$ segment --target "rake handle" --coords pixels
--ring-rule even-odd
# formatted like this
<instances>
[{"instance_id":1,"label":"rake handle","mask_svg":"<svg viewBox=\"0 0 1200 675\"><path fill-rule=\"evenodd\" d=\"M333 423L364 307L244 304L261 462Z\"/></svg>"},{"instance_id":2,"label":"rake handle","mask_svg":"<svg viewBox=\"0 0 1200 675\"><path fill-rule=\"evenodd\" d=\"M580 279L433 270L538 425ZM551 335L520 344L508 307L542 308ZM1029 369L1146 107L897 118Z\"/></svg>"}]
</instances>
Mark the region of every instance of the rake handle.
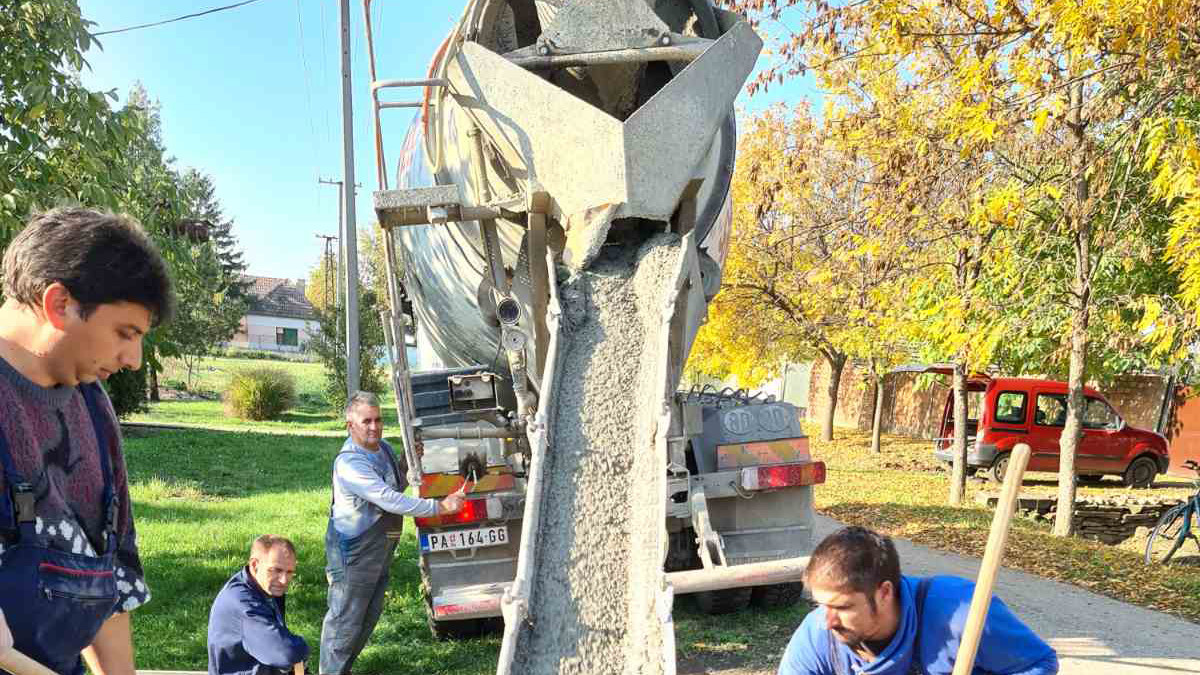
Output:
<instances>
[{"instance_id":1,"label":"rake handle","mask_svg":"<svg viewBox=\"0 0 1200 675\"><path fill-rule=\"evenodd\" d=\"M37 662L15 649L9 649L8 651L0 655L0 669L6 671L12 675L57 675L55 672Z\"/></svg>"},{"instance_id":2,"label":"rake handle","mask_svg":"<svg viewBox=\"0 0 1200 675\"><path fill-rule=\"evenodd\" d=\"M1009 534L1009 527L1018 503L1019 492L1031 452L1030 445L1022 443L1015 446L1010 456L1000 497L996 507L983 559L955 661L953 675L970 675L973 669L997 574Z\"/></svg>"}]
</instances>

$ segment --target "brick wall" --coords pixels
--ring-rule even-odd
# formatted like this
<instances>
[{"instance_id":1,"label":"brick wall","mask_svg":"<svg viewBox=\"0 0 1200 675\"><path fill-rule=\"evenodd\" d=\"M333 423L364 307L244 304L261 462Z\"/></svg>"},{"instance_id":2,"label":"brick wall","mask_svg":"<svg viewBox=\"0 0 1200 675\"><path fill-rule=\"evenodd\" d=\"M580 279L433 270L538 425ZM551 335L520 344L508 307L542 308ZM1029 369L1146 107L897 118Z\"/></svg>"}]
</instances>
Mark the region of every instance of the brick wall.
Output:
<instances>
[{"instance_id":1,"label":"brick wall","mask_svg":"<svg viewBox=\"0 0 1200 675\"><path fill-rule=\"evenodd\" d=\"M873 413L873 389L864 378L869 378L869 367L848 361L842 372L839 384L837 406L834 419L835 426L865 429L870 429ZM822 359L814 362L810 373L809 392L808 419L817 422L823 421L827 405L830 370L828 362Z\"/></svg>"},{"instance_id":2,"label":"brick wall","mask_svg":"<svg viewBox=\"0 0 1200 675\"><path fill-rule=\"evenodd\" d=\"M888 374L885 379L884 413L882 419L883 432L917 438L932 438L938 435L946 401L952 388L942 384L939 378L904 372Z\"/></svg>"},{"instance_id":3,"label":"brick wall","mask_svg":"<svg viewBox=\"0 0 1200 675\"><path fill-rule=\"evenodd\" d=\"M1145 429L1155 430L1160 416L1161 407L1167 384L1167 379L1157 375L1127 375L1119 378L1106 388L1099 389L1129 425Z\"/></svg>"}]
</instances>

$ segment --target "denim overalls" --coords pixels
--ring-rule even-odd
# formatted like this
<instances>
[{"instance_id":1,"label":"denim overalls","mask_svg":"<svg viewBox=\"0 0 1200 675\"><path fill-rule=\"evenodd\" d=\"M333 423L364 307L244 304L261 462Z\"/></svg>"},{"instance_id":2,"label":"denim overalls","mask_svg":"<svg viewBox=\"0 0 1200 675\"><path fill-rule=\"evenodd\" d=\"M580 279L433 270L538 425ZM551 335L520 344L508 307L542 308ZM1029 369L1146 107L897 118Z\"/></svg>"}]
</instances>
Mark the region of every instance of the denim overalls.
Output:
<instances>
[{"instance_id":1,"label":"denim overalls","mask_svg":"<svg viewBox=\"0 0 1200 675\"><path fill-rule=\"evenodd\" d=\"M328 611L322 625L319 672L330 675L343 675L350 672L354 662L365 646L382 613L390 575L390 567L398 541L386 537L401 517L385 513L365 531L352 538L339 533L333 523L331 501L331 515L325 538L328 586ZM400 492L407 488L405 477L394 456L384 446L379 450L385 453Z\"/></svg>"},{"instance_id":2,"label":"denim overalls","mask_svg":"<svg viewBox=\"0 0 1200 675\"><path fill-rule=\"evenodd\" d=\"M114 556L117 545L116 528L116 505L106 429L107 416L98 383L79 386L95 430L105 482L103 497L106 517L105 540L99 558L69 553L48 548L37 534L33 486L17 473L6 438L0 432L0 454L8 493L0 496L0 534L15 535L5 542L6 549L0 558L0 604L13 635L15 648L61 675L81 675L85 671L79 653L91 644L103 623L115 612L118 599L114 574Z\"/></svg>"}]
</instances>

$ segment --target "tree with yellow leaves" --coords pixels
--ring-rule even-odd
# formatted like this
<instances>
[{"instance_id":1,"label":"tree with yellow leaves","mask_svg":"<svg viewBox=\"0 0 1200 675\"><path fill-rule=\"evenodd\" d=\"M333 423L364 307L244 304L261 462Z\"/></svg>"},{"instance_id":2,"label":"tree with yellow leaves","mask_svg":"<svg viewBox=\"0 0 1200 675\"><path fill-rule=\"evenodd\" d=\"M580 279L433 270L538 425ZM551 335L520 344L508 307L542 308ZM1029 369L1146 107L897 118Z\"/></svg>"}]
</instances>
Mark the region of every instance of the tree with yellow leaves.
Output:
<instances>
[{"instance_id":1,"label":"tree with yellow leaves","mask_svg":"<svg viewBox=\"0 0 1200 675\"><path fill-rule=\"evenodd\" d=\"M720 294L709 307L709 320L693 347L691 367L715 376L737 375L740 382L752 386L778 371L784 364L819 354L829 365L828 404L822 424L822 438L831 440L841 375L849 358L861 358L885 366L901 352L880 340L896 300L894 293L902 270L897 257L873 235L863 207L864 167L838 152L825 128L814 126L807 110L798 108L793 114L775 108L759 118L740 140L740 158L732 187L734 205L733 231Z\"/></svg>"},{"instance_id":2,"label":"tree with yellow leaves","mask_svg":"<svg viewBox=\"0 0 1200 675\"><path fill-rule=\"evenodd\" d=\"M1061 440L1059 503L1072 503L1075 495L1074 453L1080 436L1094 275L1104 251L1095 245L1110 225L1098 218L1101 203L1116 203L1113 212L1122 213L1134 156L1142 159L1146 170L1157 171L1153 195L1169 205L1175 229L1173 252L1195 304L1200 294L1200 190L1197 186L1200 164L1195 124L1172 113L1173 103L1197 94L1196 65L1200 52L1200 0L959 0L909 3L802 0L744 0L731 3L737 8L770 14L798 4L810 10L805 26L782 45L782 61L762 75L764 84L810 68L839 105L867 119L920 111L919 117L964 156L1008 163L1007 149L1025 148L1025 162L1013 162L1010 173L1021 176L1020 188L1008 197L1011 208L1025 213L1022 223L1069 242L1074 264L1065 293L1069 308L1069 416ZM907 91L903 106L873 111L862 108L864 95L881 87ZM995 203L1006 186L989 183L980 187L979 203ZM899 148L908 140L921 155L920 137L899 126L892 145ZM1055 532L1064 535L1071 532L1071 509L1059 509Z\"/></svg>"}]
</instances>

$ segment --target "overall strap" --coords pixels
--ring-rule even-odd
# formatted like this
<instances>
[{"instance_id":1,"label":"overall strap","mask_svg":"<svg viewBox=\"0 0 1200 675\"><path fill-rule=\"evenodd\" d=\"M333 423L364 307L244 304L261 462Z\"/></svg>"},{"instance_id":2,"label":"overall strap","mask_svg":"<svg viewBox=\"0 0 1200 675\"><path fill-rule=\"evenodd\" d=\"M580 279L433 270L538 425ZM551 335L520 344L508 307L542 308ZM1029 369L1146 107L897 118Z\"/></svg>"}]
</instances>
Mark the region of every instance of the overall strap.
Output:
<instances>
[{"instance_id":1,"label":"overall strap","mask_svg":"<svg viewBox=\"0 0 1200 675\"><path fill-rule=\"evenodd\" d=\"M345 444L335 455L331 464L331 489L330 512L330 516L332 519L335 500L336 490L333 485L336 480L336 468L337 462L341 455L353 451L345 449Z\"/></svg>"},{"instance_id":2,"label":"overall strap","mask_svg":"<svg viewBox=\"0 0 1200 675\"><path fill-rule=\"evenodd\" d=\"M10 445L2 429L0 429L0 467L3 471L5 488L0 497L0 537L9 541L14 540L19 532L23 539L31 541L35 535L36 507L34 488L21 474L17 472Z\"/></svg>"},{"instance_id":3,"label":"overall strap","mask_svg":"<svg viewBox=\"0 0 1200 675\"><path fill-rule=\"evenodd\" d=\"M393 471L396 478L398 488L402 491L407 487L406 477L400 470L396 457L392 451L390 445L381 440L380 446L388 460L390 466Z\"/></svg>"},{"instance_id":4,"label":"overall strap","mask_svg":"<svg viewBox=\"0 0 1200 675\"><path fill-rule=\"evenodd\" d=\"M100 383L80 384L79 389L84 399L95 433L100 458L101 470L104 477L103 506L106 516L105 532L106 536L106 550L100 553L110 553L115 547L118 512L110 454L112 450L109 441L109 421L106 407L102 403L104 395Z\"/></svg>"},{"instance_id":5,"label":"overall strap","mask_svg":"<svg viewBox=\"0 0 1200 675\"><path fill-rule=\"evenodd\" d=\"M2 429L0 429L0 467L3 471L5 488L0 497L0 533L6 538L15 537L20 524L33 518L32 489L16 471L7 439Z\"/></svg>"}]
</instances>

